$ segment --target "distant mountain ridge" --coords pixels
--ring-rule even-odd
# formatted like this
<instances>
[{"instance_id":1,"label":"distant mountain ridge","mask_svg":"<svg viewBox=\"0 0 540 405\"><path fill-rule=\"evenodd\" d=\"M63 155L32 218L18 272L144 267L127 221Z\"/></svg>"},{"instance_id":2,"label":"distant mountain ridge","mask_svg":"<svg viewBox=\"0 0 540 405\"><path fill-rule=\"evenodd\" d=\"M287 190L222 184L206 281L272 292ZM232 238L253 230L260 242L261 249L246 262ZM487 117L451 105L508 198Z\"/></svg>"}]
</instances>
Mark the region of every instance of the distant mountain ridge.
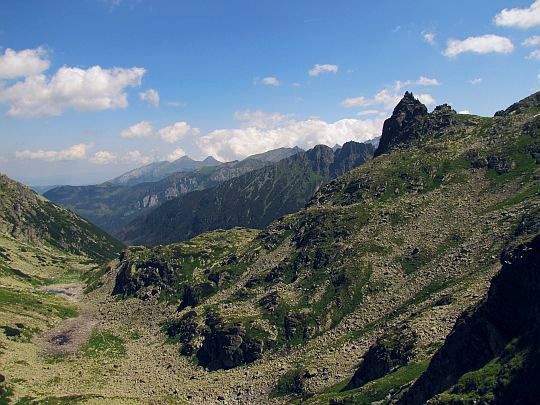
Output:
<instances>
[{"instance_id":1,"label":"distant mountain ridge","mask_svg":"<svg viewBox=\"0 0 540 405\"><path fill-rule=\"evenodd\" d=\"M158 181L175 172L191 171L205 167L218 166L222 163L210 156L201 161L194 160L187 156L184 156L172 162L164 161L154 162L142 167L134 169L115 178L108 182L114 185L134 185L145 182Z\"/></svg>"},{"instance_id":2,"label":"distant mountain ridge","mask_svg":"<svg viewBox=\"0 0 540 405\"><path fill-rule=\"evenodd\" d=\"M115 235L126 242L133 244L158 244L175 242L185 240L206 231L223 228L227 229L237 226L261 228L283 215L293 212L303 207L320 186L369 160L373 156L374 148L371 144L361 144L350 141L334 152L329 146L319 145L305 152L300 152L277 163L224 182L213 188L187 194L167 202L144 217L136 219Z\"/></svg>"},{"instance_id":3,"label":"distant mountain ridge","mask_svg":"<svg viewBox=\"0 0 540 405\"><path fill-rule=\"evenodd\" d=\"M171 174L160 180L144 182L139 182L144 177L156 174L140 174L146 170L152 171L156 167L162 167L163 161L137 169L122 176L124 183L119 185L109 181L98 185L78 186L60 186L47 191L44 195L51 200L65 207L73 210L108 232L113 234L138 216L155 208L171 199L196 190L201 190L215 186L222 182L268 165L301 151L301 148L282 148L251 156L241 161L236 161L211 165L217 161L210 157L198 164L209 164L192 170L185 169ZM182 158L166 166L168 171L173 163L175 168L186 167L196 161ZM133 171L135 177L130 177Z\"/></svg>"}]
</instances>

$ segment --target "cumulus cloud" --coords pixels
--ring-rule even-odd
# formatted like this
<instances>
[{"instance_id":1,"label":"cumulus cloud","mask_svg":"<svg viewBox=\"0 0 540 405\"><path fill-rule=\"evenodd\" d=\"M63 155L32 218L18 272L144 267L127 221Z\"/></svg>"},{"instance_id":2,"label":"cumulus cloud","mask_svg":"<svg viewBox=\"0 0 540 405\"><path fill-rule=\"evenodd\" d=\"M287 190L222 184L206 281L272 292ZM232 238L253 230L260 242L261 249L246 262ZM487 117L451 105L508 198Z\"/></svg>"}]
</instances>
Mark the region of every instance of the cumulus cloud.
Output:
<instances>
[{"instance_id":1,"label":"cumulus cloud","mask_svg":"<svg viewBox=\"0 0 540 405\"><path fill-rule=\"evenodd\" d=\"M177 160L178 159L186 155L185 151L181 148L176 148L175 150L168 155L167 154L166 160L171 161Z\"/></svg>"},{"instance_id":2,"label":"cumulus cloud","mask_svg":"<svg viewBox=\"0 0 540 405\"><path fill-rule=\"evenodd\" d=\"M155 108L159 107L160 99L159 93L155 90L153 89L149 89L149 90L139 93L139 97L142 101L146 101L149 105Z\"/></svg>"},{"instance_id":3,"label":"cumulus cloud","mask_svg":"<svg viewBox=\"0 0 540 405\"><path fill-rule=\"evenodd\" d=\"M158 131L158 135L165 141L169 143L174 143L180 140L189 134L196 135L200 132L197 128L193 128L185 122L176 122L176 123L162 128Z\"/></svg>"},{"instance_id":4,"label":"cumulus cloud","mask_svg":"<svg viewBox=\"0 0 540 405\"><path fill-rule=\"evenodd\" d=\"M88 144L80 143L63 150L43 150L29 151L31 150L16 151L16 157L19 158L34 159L50 161L80 160L86 159L88 150L92 146Z\"/></svg>"},{"instance_id":5,"label":"cumulus cloud","mask_svg":"<svg viewBox=\"0 0 540 405\"><path fill-rule=\"evenodd\" d=\"M23 80L0 90L0 102L9 105L8 115L18 117L56 116L61 114L68 109L73 109L81 111L91 111L122 108L126 108L128 104L126 88L139 86L145 72L144 68L117 68L105 69L99 66L94 66L86 69L67 67L60 68L50 79L42 74L27 77Z\"/></svg>"},{"instance_id":6,"label":"cumulus cloud","mask_svg":"<svg viewBox=\"0 0 540 405\"><path fill-rule=\"evenodd\" d=\"M273 113L267 113L259 110L253 111L249 110L235 112L234 116L236 120L243 122L243 127L253 127L266 129L270 129L275 128L288 122L291 118L293 114L288 114L286 115L275 112Z\"/></svg>"},{"instance_id":7,"label":"cumulus cloud","mask_svg":"<svg viewBox=\"0 0 540 405\"><path fill-rule=\"evenodd\" d=\"M154 134L154 130L152 126L148 121L142 121L133 125L128 128L121 131L120 136L124 138L139 138L152 136Z\"/></svg>"},{"instance_id":8,"label":"cumulus cloud","mask_svg":"<svg viewBox=\"0 0 540 405\"><path fill-rule=\"evenodd\" d=\"M482 83L483 79L481 78L475 78L470 80L467 82L473 85L477 85Z\"/></svg>"},{"instance_id":9,"label":"cumulus cloud","mask_svg":"<svg viewBox=\"0 0 540 405\"><path fill-rule=\"evenodd\" d=\"M117 157L114 153L107 151L98 151L89 159L92 163L105 165L103 164L108 164L116 162Z\"/></svg>"},{"instance_id":10,"label":"cumulus cloud","mask_svg":"<svg viewBox=\"0 0 540 405\"><path fill-rule=\"evenodd\" d=\"M523 28L523 29L540 26L540 0L536 0L527 8L519 8L503 9L500 13L495 16L494 20L495 24L499 26Z\"/></svg>"},{"instance_id":11,"label":"cumulus cloud","mask_svg":"<svg viewBox=\"0 0 540 405\"><path fill-rule=\"evenodd\" d=\"M441 84L440 83L437 79L433 78L429 78L424 76L421 76L417 81L410 83L405 83L407 84L405 85L414 84L422 86L438 86Z\"/></svg>"},{"instance_id":12,"label":"cumulus cloud","mask_svg":"<svg viewBox=\"0 0 540 405\"><path fill-rule=\"evenodd\" d=\"M357 113L357 116L376 115L381 114L385 114L387 113L377 110L370 109L372 110L367 110L361 111Z\"/></svg>"},{"instance_id":13,"label":"cumulus cloud","mask_svg":"<svg viewBox=\"0 0 540 405\"><path fill-rule=\"evenodd\" d=\"M236 129L219 129L211 132L201 137L196 140L198 146L206 155L210 155L224 161L244 158L250 155L281 147L290 147L299 146L307 149L319 144L331 145L340 144L353 140L362 142L380 135L383 122L383 118L370 120L344 119L331 123L315 118L303 121L289 121L285 124L271 129L252 127Z\"/></svg>"},{"instance_id":14,"label":"cumulus cloud","mask_svg":"<svg viewBox=\"0 0 540 405\"><path fill-rule=\"evenodd\" d=\"M479 54L496 53L508 54L514 50L514 46L510 39L501 36L488 34L483 36L471 37L461 40L451 39L447 41L447 47L443 54L449 58L453 58L463 53L470 52Z\"/></svg>"},{"instance_id":15,"label":"cumulus cloud","mask_svg":"<svg viewBox=\"0 0 540 405\"><path fill-rule=\"evenodd\" d=\"M435 45L435 40L436 34L432 32L424 32L422 36L423 36L424 41L432 45Z\"/></svg>"},{"instance_id":16,"label":"cumulus cloud","mask_svg":"<svg viewBox=\"0 0 540 405\"><path fill-rule=\"evenodd\" d=\"M264 77L261 81L262 84L269 86L273 86L275 87L280 85L280 81L275 77L271 76L267 77Z\"/></svg>"},{"instance_id":17,"label":"cumulus cloud","mask_svg":"<svg viewBox=\"0 0 540 405\"><path fill-rule=\"evenodd\" d=\"M187 122L177 122L171 125L162 128L156 131L153 127L152 124L146 121L142 121L125 129L120 132L121 137L130 139L137 138L150 137L154 136L160 138L166 142L170 143L174 143L189 135L197 135L200 129L191 127Z\"/></svg>"},{"instance_id":18,"label":"cumulus cloud","mask_svg":"<svg viewBox=\"0 0 540 405\"><path fill-rule=\"evenodd\" d=\"M531 59L535 59L540 60L540 48L529 53L528 57L526 58Z\"/></svg>"},{"instance_id":19,"label":"cumulus cloud","mask_svg":"<svg viewBox=\"0 0 540 405\"><path fill-rule=\"evenodd\" d=\"M423 93L424 94L419 94L416 96L419 101L426 105L434 105L436 102L432 95Z\"/></svg>"},{"instance_id":20,"label":"cumulus cloud","mask_svg":"<svg viewBox=\"0 0 540 405\"><path fill-rule=\"evenodd\" d=\"M422 76L418 79L413 81L411 80L403 81L396 81L392 87L384 89L379 92L372 98L367 98L363 96L348 98L341 103L344 107L367 107L380 105L387 110L394 108L397 103L401 100L402 96L401 91L408 86L437 86L441 83L436 79ZM433 104L435 101L431 95L427 94L422 94L423 99L429 102L426 104Z\"/></svg>"},{"instance_id":21,"label":"cumulus cloud","mask_svg":"<svg viewBox=\"0 0 540 405\"><path fill-rule=\"evenodd\" d=\"M525 39L522 43L523 46L531 47L540 45L540 37L539 35L535 35Z\"/></svg>"},{"instance_id":22,"label":"cumulus cloud","mask_svg":"<svg viewBox=\"0 0 540 405\"><path fill-rule=\"evenodd\" d=\"M123 156L122 160L126 162L140 164L146 164L150 163L154 160L151 156L145 155L144 155L138 150L133 150L128 152Z\"/></svg>"},{"instance_id":23,"label":"cumulus cloud","mask_svg":"<svg viewBox=\"0 0 540 405\"><path fill-rule=\"evenodd\" d=\"M48 60L47 53L43 48L39 47L35 49L28 49L17 51L9 48L5 49L4 54L0 56L0 79L12 79L40 74L48 69L50 65L50 61Z\"/></svg>"},{"instance_id":24,"label":"cumulus cloud","mask_svg":"<svg viewBox=\"0 0 540 405\"><path fill-rule=\"evenodd\" d=\"M314 67L309 70L308 75L314 77L321 75L319 74L328 73L337 73L338 69L339 69L338 65L330 64L315 64Z\"/></svg>"}]
</instances>

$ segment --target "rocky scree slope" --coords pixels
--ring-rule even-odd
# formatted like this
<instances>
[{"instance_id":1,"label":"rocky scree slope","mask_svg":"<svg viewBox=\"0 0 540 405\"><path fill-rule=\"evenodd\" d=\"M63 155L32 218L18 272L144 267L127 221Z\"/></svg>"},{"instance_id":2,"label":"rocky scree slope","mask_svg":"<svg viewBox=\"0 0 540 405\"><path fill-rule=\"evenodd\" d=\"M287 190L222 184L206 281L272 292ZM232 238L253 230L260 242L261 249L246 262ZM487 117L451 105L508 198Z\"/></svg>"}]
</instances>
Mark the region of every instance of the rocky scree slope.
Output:
<instances>
[{"instance_id":1,"label":"rocky scree slope","mask_svg":"<svg viewBox=\"0 0 540 405\"><path fill-rule=\"evenodd\" d=\"M421 404L438 394L436 403L456 403L470 401L481 403L535 403L540 397L540 387L536 384L540 369L540 211L536 211L533 215L526 217L516 232L516 240L504 250L501 256L502 270L493 280L486 300L460 317L444 345L434 356L427 370L406 393L399 403L406 404Z\"/></svg>"},{"instance_id":2,"label":"rocky scree slope","mask_svg":"<svg viewBox=\"0 0 540 405\"><path fill-rule=\"evenodd\" d=\"M364 163L374 154L372 145L349 142L335 152L329 147L320 145L306 152L300 152L277 163L224 182L213 188L187 194L179 198L169 201L145 216L136 219L118 233L118 237L130 244L141 244L150 245L175 242L185 240L204 232L216 229L228 229L238 226L253 228L262 228L281 216L300 209L320 186L351 169Z\"/></svg>"},{"instance_id":3,"label":"rocky scree slope","mask_svg":"<svg viewBox=\"0 0 540 405\"><path fill-rule=\"evenodd\" d=\"M323 186L304 209L274 221L260 233L238 228L222 233L208 233L184 244L130 248L119 261L111 264L109 276L115 277L114 295L142 299L150 305L156 300L169 304L170 312L162 315L163 332L195 365L182 371L186 374L200 372L201 366L217 372L198 374L197 384L206 388L199 401L236 400L280 401L299 398L308 403L360 403L378 401L401 394L406 386L422 375L434 353L440 348L465 309L482 301L488 291L490 281L500 268L498 257L506 245L516 239L516 229L540 208L540 117L540 93L519 102L518 107L492 118L458 114L446 105L426 115L419 105L423 128L439 128L422 136L402 137L400 130L386 124L383 138L392 132L402 139L379 156ZM412 96L396 107L393 117L401 116ZM217 237L225 246L214 244ZM201 256L200 246L208 246Z\"/></svg>"},{"instance_id":4,"label":"rocky scree slope","mask_svg":"<svg viewBox=\"0 0 540 405\"><path fill-rule=\"evenodd\" d=\"M122 244L92 224L66 209L59 207L45 198L40 196L27 187L10 179L4 175L0 175L0 231L7 234L16 239L23 242L41 245L50 245L68 252L80 255L85 255L92 259L104 261L113 259L123 247Z\"/></svg>"}]
</instances>

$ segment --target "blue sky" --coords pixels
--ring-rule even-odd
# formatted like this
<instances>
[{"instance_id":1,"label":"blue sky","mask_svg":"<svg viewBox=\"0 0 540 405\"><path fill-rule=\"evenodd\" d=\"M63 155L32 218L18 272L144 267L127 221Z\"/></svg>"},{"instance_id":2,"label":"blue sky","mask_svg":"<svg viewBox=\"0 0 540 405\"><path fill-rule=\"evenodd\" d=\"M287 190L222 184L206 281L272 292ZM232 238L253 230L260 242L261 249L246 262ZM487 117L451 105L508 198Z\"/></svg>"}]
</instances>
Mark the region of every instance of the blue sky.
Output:
<instances>
[{"instance_id":1,"label":"blue sky","mask_svg":"<svg viewBox=\"0 0 540 405\"><path fill-rule=\"evenodd\" d=\"M281 146L299 146L307 148L321 142L331 145L352 139L361 141L378 135L383 122L405 90L411 90L430 107L447 102L457 110L487 116L539 89L540 65L540 1L527 0L381 1L302 0L294 1L164 1L136 0L22 1L8 0L0 4L0 171L27 184L85 184L103 181L127 170L155 160L171 159L186 154L198 159L210 154L227 161Z\"/></svg>"}]
</instances>

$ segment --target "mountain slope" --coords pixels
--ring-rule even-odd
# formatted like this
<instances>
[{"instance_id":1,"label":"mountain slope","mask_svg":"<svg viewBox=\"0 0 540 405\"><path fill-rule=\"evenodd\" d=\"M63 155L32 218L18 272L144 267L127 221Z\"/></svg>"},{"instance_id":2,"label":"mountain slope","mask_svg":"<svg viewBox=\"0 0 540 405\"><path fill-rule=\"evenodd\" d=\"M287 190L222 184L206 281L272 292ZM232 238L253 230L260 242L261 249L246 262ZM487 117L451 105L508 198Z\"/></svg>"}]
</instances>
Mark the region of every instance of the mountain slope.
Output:
<instances>
[{"instance_id":1,"label":"mountain slope","mask_svg":"<svg viewBox=\"0 0 540 405\"><path fill-rule=\"evenodd\" d=\"M238 226L261 228L282 215L296 211L303 206L321 185L368 160L372 155L373 149L372 145L349 142L335 153L327 146L318 146L306 152L301 152L272 165L225 182L214 188L192 193L167 202L146 216L135 220L116 235L131 244L148 244L167 243L185 240L202 232L222 228L231 228Z\"/></svg>"},{"instance_id":2,"label":"mountain slope","mask_svg":"<svg viewBox=\"0 0 540 405\"><path fill-rule=\"evenodd\" d=\"M487 299L476 308L460 318L442 348L436 353L427 370L407 392L400 402L406 404L421 404L437 394L448 391L438 398L438 403L454 403L469 400L483 403L495 399L500 403L534 403L540 396L540 387L534 383L540 372L540 264L540 212L536 211L536 215L526 219L525 227L529 227L530 234L525 233L522 225L518 237L527 241L504 252L501 259L503 265L501 271L493 280Z\"/></svg>"},{"instance_id":3,"label":"mountain slope","mask_svg":"<svg viewBox=\"0 0 540 405\"><path fill-rule=\"evenodd\" d=\"M250 241L235 249L233 240L247 231L237 230L200 236L230 241L231 250L226 251L208 242L195 241L151 248L135 247L112 266L111 280L102 293L149 299L147 294L171 304L165 333L177 343L182 355L200 366L185 366L180 397L202 386L205 392L196 394L197 401L211 401L221 397L233 401L263 401L302 398L307 403L367 403L383 400L420 376L465 309L482 301L492 278L500 269L498 256L507 244L515 239L515 230L540 207L539 184L540 93L522 101L514 112L492 118L462 115L445 106L425 115L421 110L422 128L433 128L445 122L439 129L404 136L398 131L389 151L321 187L306 208L275 221ZM208 370L229 369L227 373L213 372L199 373L202 365ZM189 373L198 373L196 382L190 383ZM401 104L393 113L400 117ZM206 245L209 250L195 251ZM358 369L357 379L350 380Z\"/></svg>"},{"instance_id":4,"label":"mountain slope","mask_svg":"<svg viewBox=\"0 0 540 405\"><path fill-rule=\"evenodd\" d=\"M92 349L46 362L34 354L29 342L13 355L11 342L1 360L15 398L31 397L38 401L132 402L137 397L149 402L230 403L391 403L404 394L427 369L436 384L438 377L429 366L436 352L453 355L436 355L453 379L447 391L432 399L448 403L497 402L498 391L515 372L535 381L537 351L506 318L523 326L536 322L536 279L530 265L519 265L519 257L535 248L530 242L538 232L538 213L540 209L540 92L492 118L457 114L448 107L423 116L424 126L431 127L448 115L447 125L436 130L404 137L398 132L390 150L322 186L305 208L276 220L261 231L238 228L204 233L186 242L150 247L131 247L93 278L87 296L99 313L98 335ZM454 353L476 355L460 344L476 340L467 331L451 349L443 349L464 319L467 308L479 309L488 294L491 280L501 269L500 258L517 265L500 279L494 295L504 302L467 325L494 325L502 320L511 343L485 365L461 376ZM523 302L534 303L529 313ZM400 106L392 114L400 117Z\"/></svg>"},{"instance_id":5,"label":"mountain slope","mask_svg":"<svg viewBox=\"0 0 540 405\"><path fill-rule=\"evenodd\" d=\"M112 259L122 247L122 244L88 222L69 211L54 204L19 183L15 182L0 174L0 231L9 235L15 239L23 242L41 245L47 244L66 251L81 255L85 255L93 259L100 260Z\"/></svg>"}]
</instances>

